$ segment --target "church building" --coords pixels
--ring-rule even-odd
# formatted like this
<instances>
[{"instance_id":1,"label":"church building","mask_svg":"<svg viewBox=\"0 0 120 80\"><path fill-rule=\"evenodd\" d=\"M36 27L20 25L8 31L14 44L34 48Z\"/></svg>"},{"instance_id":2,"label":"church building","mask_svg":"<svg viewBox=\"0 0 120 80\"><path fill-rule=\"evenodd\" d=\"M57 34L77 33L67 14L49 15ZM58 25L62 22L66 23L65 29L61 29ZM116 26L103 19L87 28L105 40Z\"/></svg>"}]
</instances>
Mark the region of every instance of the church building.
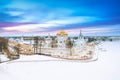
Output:
<instances>
[{"instance_id":1,"label":"church building","mask_svg":"<svg viewBox=\"0 0 120 80\"><path fill-rule=\"evenodd\" d=\"M57 36L57 42L58 48L65 48L65 46L66 48L65 43L68 37L68 34L63 30L62 30L56 34Z\"/></svg>"}]
</instances>

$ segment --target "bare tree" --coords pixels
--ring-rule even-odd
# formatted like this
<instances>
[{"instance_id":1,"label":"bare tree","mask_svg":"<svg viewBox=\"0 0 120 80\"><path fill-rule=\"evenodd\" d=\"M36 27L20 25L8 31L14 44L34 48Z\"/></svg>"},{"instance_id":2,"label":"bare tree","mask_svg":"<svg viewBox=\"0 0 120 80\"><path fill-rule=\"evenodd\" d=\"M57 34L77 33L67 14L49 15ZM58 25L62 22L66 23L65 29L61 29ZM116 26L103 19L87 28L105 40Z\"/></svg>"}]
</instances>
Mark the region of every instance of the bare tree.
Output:
<instances>
[{"instance_id":1,"label":"bare tree","mask_svg":"<svg viewBox=\"0 0 120 80\"><path fill-rule=\"evenodd\" d=\"M34 53L38 53L38 43L39 37L35 36L37 37L34 37Z\"/></svg>"},{"instance_id":2,"label":"bare tree","mask_svg":"<svg viewBox=\"0 0 120 80\"><path fill-rule=\"evenodd\" d=\"M18 45L14 46L14 48L17 54L15 55L18 56L19 59L20 51L20 44L16 44Z\"/></svg>"},{"instance_id":3,"label":"bare tree","mask_svg":"<svg viewBox=\"0 0 120 80\"><path fill-rule=\"evenodd\" d=\"M39 51L41 55L42 52L41 47L42 49L42 44L44 40L43 38L40 38L40 51Z\"/></svg>"},{"instance_id":4,"label":"bare tree","mask_svg":"<svg viewBox=\"0 0 120 80\"><path fill-rule=\"evenodd\" d=\"M5 51L8 47L8 40L0 37L0 52L4 53L2 52Z\"/></svg>"},{"instance_id":5,"label":"bare tree","mask_svg":"<svg viewBox=\"0 0 120 80\"><path fill-rule=\"evenodd\" d=\"M53 36L51 43L51 47L53 48L56 48L57 46L57 42Z\"/></svg>"},{"instance_id":6,"label":"bare tree","mask_svg":"<svg viewBox=\"0 0 120 80\"><path fill-rule=\"evenodd\" d=\"M69 37L66 41L66 49L67 47L70 51L70 55L72 55L72 50L71 50L73 46L72 42L70 38Z\"/></svg>"}]
</instances>

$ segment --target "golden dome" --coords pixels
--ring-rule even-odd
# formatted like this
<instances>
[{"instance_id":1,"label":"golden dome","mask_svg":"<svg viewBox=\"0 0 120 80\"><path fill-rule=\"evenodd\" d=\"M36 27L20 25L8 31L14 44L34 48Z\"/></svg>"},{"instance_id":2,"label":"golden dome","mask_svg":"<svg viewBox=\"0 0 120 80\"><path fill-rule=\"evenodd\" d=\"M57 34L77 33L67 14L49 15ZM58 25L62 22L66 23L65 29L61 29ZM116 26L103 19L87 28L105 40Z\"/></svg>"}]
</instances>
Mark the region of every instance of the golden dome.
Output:
<instances>
[{"instance_id":1,"label":"golden dome","mask_svg":"<svg viewBox=\"0 0 120 80\"><path fill-rule=\"evenodd\" d=\"M57 36L68 36L68 34L63 30L61 30L58 34L57 32Z\"/></svg>"}]
</instances>

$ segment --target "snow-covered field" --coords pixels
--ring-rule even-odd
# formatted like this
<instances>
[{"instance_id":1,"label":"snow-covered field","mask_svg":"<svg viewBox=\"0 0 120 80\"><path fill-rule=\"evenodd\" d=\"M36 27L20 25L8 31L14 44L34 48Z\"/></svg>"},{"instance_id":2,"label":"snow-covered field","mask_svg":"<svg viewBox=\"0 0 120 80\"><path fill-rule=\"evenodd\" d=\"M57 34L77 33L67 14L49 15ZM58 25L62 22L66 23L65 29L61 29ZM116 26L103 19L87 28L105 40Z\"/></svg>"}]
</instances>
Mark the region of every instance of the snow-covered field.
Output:
<instances>
[{"instance_id":1,"label":"snow-covered field","mask_svg":"<svg viewBox=\"0 0 120 80\"><path fill-rule=\"evenodd\" d=\"M99 46L103 48L101 52L100 52L98 56L98 60L93 62L83 63L85 62L75 61L71 61L58 59L45 56L36 55L32 56L21 56L21 58L17 60L5 63L1 63L0 66L0 80L120 80L120 45L120 41L115 41L117 42L104 42Z\"/></svg>"}]
</instances>

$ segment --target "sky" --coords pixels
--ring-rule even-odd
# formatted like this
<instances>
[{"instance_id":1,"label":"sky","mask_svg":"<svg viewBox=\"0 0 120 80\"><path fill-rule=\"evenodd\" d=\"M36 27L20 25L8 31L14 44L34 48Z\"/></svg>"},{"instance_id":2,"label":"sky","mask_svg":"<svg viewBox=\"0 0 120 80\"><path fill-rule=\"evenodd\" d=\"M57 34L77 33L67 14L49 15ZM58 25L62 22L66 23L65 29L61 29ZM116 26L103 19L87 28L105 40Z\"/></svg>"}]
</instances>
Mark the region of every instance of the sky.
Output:
<instances>
[{"instance_id":1,"label":"sky","mask_svg":"<svg viewBox=\"0 0 120 80\"><path fill-rule=\"evenodd\" d=\"M104 36L120 36L120 0L0 0L0 36L22 35L45 35L49 34L54 35L61 30L65 30L68 34L72 35L76 35L79 34L80 30L81 30L84 35Z\"/></svg>"}]
</instances>

